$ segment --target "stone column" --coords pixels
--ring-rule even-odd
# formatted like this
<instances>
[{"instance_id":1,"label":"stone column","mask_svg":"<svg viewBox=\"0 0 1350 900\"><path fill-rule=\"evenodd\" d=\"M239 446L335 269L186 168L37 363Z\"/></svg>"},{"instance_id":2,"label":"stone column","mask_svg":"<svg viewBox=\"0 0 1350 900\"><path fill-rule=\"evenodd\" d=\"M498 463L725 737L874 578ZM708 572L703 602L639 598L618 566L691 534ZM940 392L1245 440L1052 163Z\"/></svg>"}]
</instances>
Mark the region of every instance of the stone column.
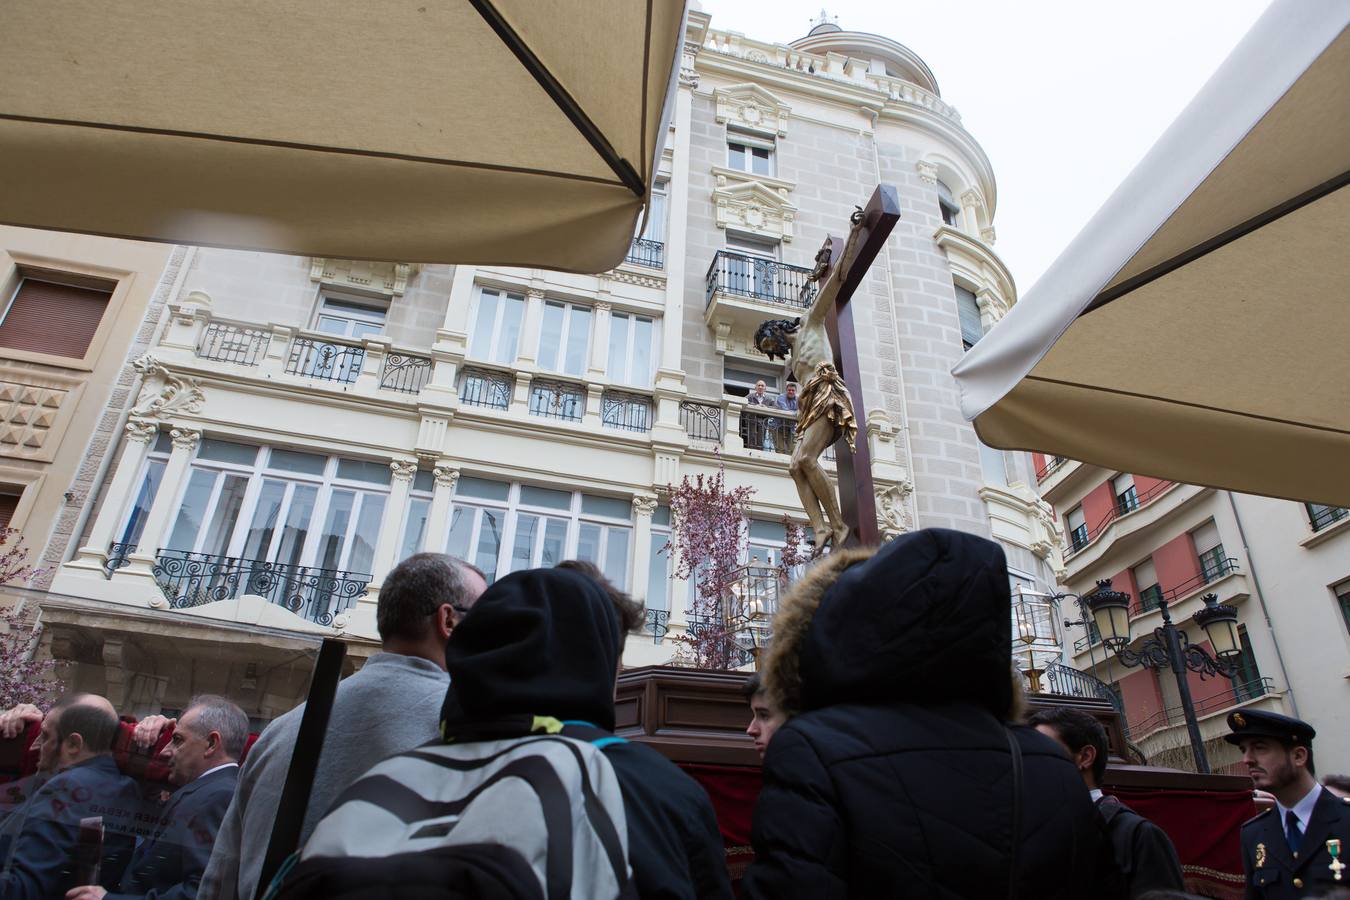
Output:
<instances>
[{"instance_id":1,"label":"stone column","mask_svg":"<svg viewBox=\"0 0 1350 900\"><path fill-rule=\"evenodd\" d=\"M171 430L172 448L160 485L147 516L146 523L136 550L129 557L128 571L137 574L148 575L165 538L172 519L179 509L179 502L195 449L201 437L201 431L177 426Z\"/></svg>"},{"instance_id":2,"label":"stone column","mask_svg":"<svg viewBox=\"0 0 1350 900\"><path fill-rule=\"evenodd\" d=\"M132 420L127 423L125 430L126 437L114 477L104 493L101 506L87 544L78 551L78 561L102 566L106 560L109 547L126 513L133 494L139 485L139 480L145 459L158 434L158 424L148 421Z\"/></svg>"},{"instance_id":3,"label":"stone column","mask_svg":"<svg viewBox=\"0 0 1350 900\"><path fill-rule=\"evenodd\" d=\"M973 189L969 189L961 194L959 199L962 206L962 231L974 237L979 237L981 230L978 214L979 209L982 205L982 200L978 192Z\"/></svg>"},{"instance_id":4,"label":"stone column","mask_svg":"<svg viewBox=\"0 0 1350 900\"><path fill-rule=\"evenodd\" d=\"M392 479L390 495L384 511L372 566L372 586L381 584L385 575L396 565L398 552L402 538L401 529L408 513L411 484L417 469L417 463L412 460L394 459L390 464Z\"/></svg>"},{"instance_id":5,"label":"stone column","mask_svg":"<svg viewBox=\"0 0 1350 900\"><path fill-rule=\"evenodd\" d=\"M435 485L428 515L428 523L423 550L431 552L444 552L448 538L450 506L452 497L461 471L445 460L437 461L433 471Z\"/></svg>"},{"instance_id":6,"label":"stone column","mask_svg":"<svg viewBox=\"0 0 1350 900\"><path fill-rule=\"evenodd\" d=\"M681 71L674 118L674 141L669 189L667 240L665 256L666 292L661 326L659 362L654 383L656 402L656 428L667 441L685 441L678 419L678 402L686 394L682 358L682 342L685 299L687 243L690 185L690 156L693 88L699 83L693 67L697 51L686 46L687 71ZM697 262L705 271L710 259Z\"/></svg>"},{"instance_id":7,"label":"stone column","mask_svg":"<svg viewBox=\"0 0 1350 900\"><path fill-rule=\"evenodd\" d=\"M658 504L657 499L654 495L635 495L632 502L635 521L634 536L635 544L633 552L633 574L629 592L632 598L646 606L649 571L652 562L650 553L652 518Z\"/></svg>"}]
</instances>

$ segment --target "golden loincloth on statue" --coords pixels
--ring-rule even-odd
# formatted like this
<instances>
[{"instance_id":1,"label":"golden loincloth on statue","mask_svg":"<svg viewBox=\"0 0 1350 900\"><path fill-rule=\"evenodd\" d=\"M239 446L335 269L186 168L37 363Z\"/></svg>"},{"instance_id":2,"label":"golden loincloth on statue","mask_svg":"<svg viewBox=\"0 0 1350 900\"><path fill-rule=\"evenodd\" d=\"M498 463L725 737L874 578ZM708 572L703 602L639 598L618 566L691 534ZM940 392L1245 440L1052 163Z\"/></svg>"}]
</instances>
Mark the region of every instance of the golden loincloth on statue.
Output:
<instances>
[{"instance_id":1,"label":"golden loincloth on statue","mask_svg":"<svg viewBox=\"0 0 1350 900\"><path fill-rule=\"evenodd\" d=\"M801 391L799 402L796 434L799 439L814 422L824 417L836 428L836 434L841 430L851 451L855 451L855 440L857 426L850 395L844 381L833 364L820 362L816 368L814 374Z\"/></svg>"}]
</instances>

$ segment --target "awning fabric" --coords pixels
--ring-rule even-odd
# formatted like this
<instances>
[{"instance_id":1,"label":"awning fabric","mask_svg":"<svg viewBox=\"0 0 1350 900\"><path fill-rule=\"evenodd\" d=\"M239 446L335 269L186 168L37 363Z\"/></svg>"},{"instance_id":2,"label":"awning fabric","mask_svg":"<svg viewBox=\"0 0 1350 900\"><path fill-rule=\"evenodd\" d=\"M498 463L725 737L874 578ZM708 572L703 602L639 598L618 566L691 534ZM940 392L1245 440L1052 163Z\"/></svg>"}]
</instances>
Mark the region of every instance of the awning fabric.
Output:
<instances>
[{"instance_id":1,"label":"awning fabric","mask_svg":"<svg viewBox=\"0 0 1350 900\"><path fill-rule=\"evenodd\" d=\"M371 3L346 0L9 0L0 11L0 30L12 37L0 59L0 221L4 224L329 257L420 262L499 264L594 272L617 266L629 247L661 150L683 42L684 0L408 0Z\"/></svg>"},{"instance_id":2,"label":"awning fabric","mask_svg":"<svg viewBox=\"0 0 1350 900\"><path fill-rule=\"evenodd\" d=\"M1350 506L1350 190L1350 5L1342 0L1277 0L1164 135L1027 295L952 369L961 390L963 412L985 442L1000 448L1044 451L1133 473L1272 496Z\"/></svg>"}]
</instances>

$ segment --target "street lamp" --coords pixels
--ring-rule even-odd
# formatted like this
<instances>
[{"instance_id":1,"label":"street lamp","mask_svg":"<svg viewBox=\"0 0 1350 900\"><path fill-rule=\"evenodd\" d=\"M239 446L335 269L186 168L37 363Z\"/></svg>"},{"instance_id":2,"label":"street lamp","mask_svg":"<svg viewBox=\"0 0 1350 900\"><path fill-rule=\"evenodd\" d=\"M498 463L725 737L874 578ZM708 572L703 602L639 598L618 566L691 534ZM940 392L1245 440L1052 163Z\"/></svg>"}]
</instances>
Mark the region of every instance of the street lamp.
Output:
<instances>
[{"instance_id":1,"label":"street lamp","mask_svg":"<svg viewBox=\"0 0 1350 900\"><path fill-rule=\"evenodd\" d=\"M1012 613L1013 619L1013 654L1019 669L1027 678L1029 690L1034 694L1042 691L1041 677L1049 665L1061 656L1061 638L1057 626L1056 601L1049 595L1028 591L1019 583L1015 594Z\"/></svg>"},{"instance_id":2,"label":"street lamp","mask_svg":"<svg viewBox=\"0 0 1350 900\"><path fill-rule=\"evenodd\" d=\"M1242 651L1237 632L1237 611L1221 605L1213 592L1202 597L1205 607L1196 613L1192 621L1203 629L1214 651L1213 657L1201 646L1192 644L1184 631L1176 627L1171 618L1167 601L1161 598L1158 604L1163 624L1136 650L1130 649L1129 594L1112 590L1110 579L1097 581L1097 588L1077 601L1096 627L1102 643L1126 668L1143 667L1159 671L1167 667L1174 673L1198 773L1210 773L1186 674L1187 669L1197 673L1203 678L1219 675L1230 678L1237 672Z\"/></svg>"}]
</instances>

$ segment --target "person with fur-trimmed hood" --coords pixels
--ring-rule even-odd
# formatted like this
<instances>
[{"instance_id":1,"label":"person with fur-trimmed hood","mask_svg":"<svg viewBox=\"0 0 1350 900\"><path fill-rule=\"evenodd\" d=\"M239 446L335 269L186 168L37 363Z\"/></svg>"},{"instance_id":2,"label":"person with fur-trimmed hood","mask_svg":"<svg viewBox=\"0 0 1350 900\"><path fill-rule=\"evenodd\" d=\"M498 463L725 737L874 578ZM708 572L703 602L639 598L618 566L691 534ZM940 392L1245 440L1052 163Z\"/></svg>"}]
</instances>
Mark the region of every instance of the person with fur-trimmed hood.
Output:
<instances>
[{"instance_id":1,"label":"person with fur-trimmed hood","mask_svg":"<svg viewBox=\"0 0 1350 900\"><path fill-rule=\"evenodd\" d=\"M774 620L773 638L763 670L765 687L776 704L791 716L769 743L751 836L756 856L742 884L750 898L1078 898L1094 896L1102 839L1094 809L1076 770L1056 743L1028 727L1008 724L1020 716L1020 678L1012 677L1009 579L1003 550L992 541L955 531L928 529L902 536L877 551L837 551L820 562L786 595Z\"/></svg>"}]
</instances>

